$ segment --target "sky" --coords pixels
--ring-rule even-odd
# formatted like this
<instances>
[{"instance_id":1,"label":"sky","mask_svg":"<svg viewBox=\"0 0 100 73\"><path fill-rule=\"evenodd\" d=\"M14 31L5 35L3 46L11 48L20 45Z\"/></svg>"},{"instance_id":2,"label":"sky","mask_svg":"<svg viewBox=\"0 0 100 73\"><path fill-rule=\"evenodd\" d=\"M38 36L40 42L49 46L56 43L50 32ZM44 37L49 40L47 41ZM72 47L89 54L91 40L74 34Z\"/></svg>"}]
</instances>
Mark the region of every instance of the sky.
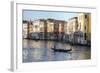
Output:
<instances>
[{"instance_id":1,"label":"sky","mask_svg":"<svg viewBox=\"0 0 100 73\"><path fill-rule=\"evenodd\" d=\"M76 16L77 14L78 13L68 12L60 12L56 11L58 12L50 11L41 11L27 10L23 10L23 20L31 20L42 19L46 19L50 18L60 20L65 20L66 21L71 18Z\"/></svg>"}]
</instances>

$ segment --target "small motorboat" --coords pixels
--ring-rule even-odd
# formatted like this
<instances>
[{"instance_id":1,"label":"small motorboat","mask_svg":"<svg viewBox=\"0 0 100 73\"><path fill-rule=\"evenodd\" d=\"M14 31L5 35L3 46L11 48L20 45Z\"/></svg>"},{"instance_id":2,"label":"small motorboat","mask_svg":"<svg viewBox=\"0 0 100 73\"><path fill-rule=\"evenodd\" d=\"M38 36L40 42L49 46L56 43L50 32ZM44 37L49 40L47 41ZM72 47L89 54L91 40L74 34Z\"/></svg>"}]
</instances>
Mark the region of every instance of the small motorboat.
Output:
<instances>
[{"instance_id":1,"label":"small motorboat","mask_svg":"<svg viewBox=\"0 0 100 73\"><path fill-rule=\"evenodd\" d=\"M68 49L62 49L50 48L56 52L68 52L72 50L72 48Z\"/></svg>"}]
</instances>

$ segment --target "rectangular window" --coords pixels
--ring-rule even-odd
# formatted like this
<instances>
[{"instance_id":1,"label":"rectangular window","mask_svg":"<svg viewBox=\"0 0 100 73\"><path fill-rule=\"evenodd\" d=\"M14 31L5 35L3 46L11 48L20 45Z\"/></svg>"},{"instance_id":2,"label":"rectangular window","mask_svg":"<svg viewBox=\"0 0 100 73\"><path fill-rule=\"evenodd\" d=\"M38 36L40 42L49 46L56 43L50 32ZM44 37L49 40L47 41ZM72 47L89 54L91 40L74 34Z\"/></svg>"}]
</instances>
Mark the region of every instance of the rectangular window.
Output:
<instances>
[{"instance_id":1,"label":"rectangular window","mask_svg":"<svg viewBox=\"0 0 100 73\"><path fill-rule=\"evenodd\" d=\"M85 15L85 20L87 17L87 15Z\"/></svg>"},{"instance_id":2,"label":"rectangular window","mask_svg":"<svg viewBox=\"0 0 100 73\"><path fill-rule=\"evenodd\" d=\"M86 32L84 35L86 41Z\"/></svg>"},{"instance_id":3,"label":"rectangular window","mask_svg":"<svg viewBox=\"0 0 100 73\"><path fill-rule=\"evenodd\" d=\"M35 28L38 28L37 24L36 26L35 24Z\"/></svg>"}]
</instances>

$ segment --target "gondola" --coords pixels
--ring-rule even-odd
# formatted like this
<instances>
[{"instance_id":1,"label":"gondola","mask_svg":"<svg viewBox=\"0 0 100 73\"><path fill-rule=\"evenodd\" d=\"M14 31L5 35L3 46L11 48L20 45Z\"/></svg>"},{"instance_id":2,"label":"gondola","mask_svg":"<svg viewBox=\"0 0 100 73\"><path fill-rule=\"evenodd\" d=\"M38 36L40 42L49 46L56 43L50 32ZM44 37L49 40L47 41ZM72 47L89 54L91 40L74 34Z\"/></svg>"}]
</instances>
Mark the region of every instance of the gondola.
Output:
<instances>
[{"instance_id":1,"label":"gondola","mask_svg":"<svg viewBox=\"0 0 100 73\"><path fill-rule=\"evenodd\" d=\"M61 49L51 48L53 51L58 52L69 52L73 49L72 48L68 49Z\"/></svg>"}]
</instances>

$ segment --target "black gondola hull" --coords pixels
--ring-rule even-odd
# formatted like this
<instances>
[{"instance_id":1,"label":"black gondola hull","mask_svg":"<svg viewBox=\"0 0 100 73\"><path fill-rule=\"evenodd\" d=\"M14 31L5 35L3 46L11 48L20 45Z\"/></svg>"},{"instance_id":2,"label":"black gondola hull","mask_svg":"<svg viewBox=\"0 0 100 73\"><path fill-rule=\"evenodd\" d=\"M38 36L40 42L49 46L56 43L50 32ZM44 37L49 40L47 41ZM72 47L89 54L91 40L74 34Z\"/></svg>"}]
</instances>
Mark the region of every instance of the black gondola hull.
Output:
<instances>
[{"instance_id":1,"label":"black gondola hull","mask_svg":"<svg viewBox=\"0 0 100 73\"><path fill-rule=\"evenodd\" d=\"M72 50L73 49L60 49L50 48L56 52L68 52Z\"/></svg>"}]
</instances>

